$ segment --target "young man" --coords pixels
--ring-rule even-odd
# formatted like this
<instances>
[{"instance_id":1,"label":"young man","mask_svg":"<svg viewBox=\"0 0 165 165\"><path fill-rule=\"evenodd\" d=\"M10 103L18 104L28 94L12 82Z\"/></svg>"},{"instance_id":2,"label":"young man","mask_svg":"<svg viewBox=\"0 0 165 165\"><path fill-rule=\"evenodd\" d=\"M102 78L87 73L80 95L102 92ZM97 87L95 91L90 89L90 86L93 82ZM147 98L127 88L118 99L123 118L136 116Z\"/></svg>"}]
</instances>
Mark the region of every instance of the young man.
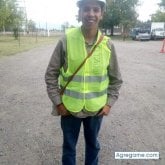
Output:
<instances>
[{"instance_id":1,"label":"young man","mask_svg":"<svg viewBox=\"0 0 165 165\"><path fill-rule=\"evenodd\" d=\"M100 20L102 19L105 8L106 2L105 0L79 0L77 4L79 8L79 19L82 23L81 27L68 30L65 36L61 39L59 41L53 53L46 72L45 79L46 81L48 94L54 105L54 111L56 111L58 115L61 115L61 126L63 133L63 150L62 161L63 165L76 165L76 146L81 125L83 123L85 143L85 165L98 165L98 153L100 149L98 139L98 135L102 121L103 116L108 115L112 106L117 99L119 94L118 92L121 86L122 81L117 61L117 59L114 47L110 40L106 36L101 40L101 33L98 28ZM75 75L65 89L63 95L60 95L60 91L65 85L88 54L99 41L101 41L97 46L91 55Z\"/></svg>"}]
</instances>

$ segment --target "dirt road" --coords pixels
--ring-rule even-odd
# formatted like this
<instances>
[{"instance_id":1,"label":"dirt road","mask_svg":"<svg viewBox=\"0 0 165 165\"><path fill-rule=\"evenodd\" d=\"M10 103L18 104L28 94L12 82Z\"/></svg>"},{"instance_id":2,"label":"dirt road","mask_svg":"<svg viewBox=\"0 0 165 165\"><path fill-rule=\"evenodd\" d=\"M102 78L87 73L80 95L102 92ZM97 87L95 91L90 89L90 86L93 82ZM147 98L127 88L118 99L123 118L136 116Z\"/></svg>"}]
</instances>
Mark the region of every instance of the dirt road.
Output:
<instances>
[{"instance_id":1,"label":"dirt road","mask_svg":"<svg viewBox=\"0 0 165 165\"><path fill-rule=\"evenodd\" d=\"M162 41L151 41L147 42L129 41L114 41L119 60L121 70L124 83L120 92L120 97L118 101L113 107L109 116L104 118L103 125L100 134L100 140L102 148L100 154L100 165L165 165L165 54L159 53L162 45ZM61 148L62 142L60 124L60 119L50 115L51 109L51 104L47 96L44 80L44 75L49 59L55 45L51 45L44 48L38 48L13 56L0 58L0 165L59 165L61 157ZM115 152L132 152L130 151L145 152L160 152L160 160L115 160ZM82 130L81 132L77 148L77 165L83 165L84 155L84 144Z\"/></svg>"}]
</instances>

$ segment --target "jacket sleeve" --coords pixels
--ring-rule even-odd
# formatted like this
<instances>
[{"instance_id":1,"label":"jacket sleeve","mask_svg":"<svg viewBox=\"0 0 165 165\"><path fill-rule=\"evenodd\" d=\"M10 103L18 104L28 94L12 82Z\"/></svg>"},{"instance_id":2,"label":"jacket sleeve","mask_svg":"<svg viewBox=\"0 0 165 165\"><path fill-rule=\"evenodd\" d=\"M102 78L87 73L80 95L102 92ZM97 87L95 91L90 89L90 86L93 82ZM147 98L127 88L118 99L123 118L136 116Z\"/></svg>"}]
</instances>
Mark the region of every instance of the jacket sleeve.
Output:
<instances>
[{"instance_id":1,"label":"jacket sleeve","mask_svg":"<svg viewBox=\"0 0 165 165\"><path fill-rule=\"evenodd\" d=\"M111 53L110 64L108 68L108 71L109 81L110 79L107 93L108 97L107 100L107 105L111 106L112 107L118 98L119 96L119 90L123 82L122 79L119 66L118 63L117 57L114 45L113 45L110 40L108 43L108 47L111 49Z\"/></svg>"},{"instance_id":2,"label":"jacket sleeve","mask_svg":"<svg viewBox=\"0 0 165 165\"><path fill-rule=\"evenodd\" d=\"M47 68L45 75L45 80L47 87L47 92L50 99L53 103L55 106L61 103L62 103L60 93L60 89L58 81L60 73L60 69L62 66L64 62L64 55L65 53L64 48L64 44L62 38L57 44L53 52Z\"/></svg>"}]
</instances>

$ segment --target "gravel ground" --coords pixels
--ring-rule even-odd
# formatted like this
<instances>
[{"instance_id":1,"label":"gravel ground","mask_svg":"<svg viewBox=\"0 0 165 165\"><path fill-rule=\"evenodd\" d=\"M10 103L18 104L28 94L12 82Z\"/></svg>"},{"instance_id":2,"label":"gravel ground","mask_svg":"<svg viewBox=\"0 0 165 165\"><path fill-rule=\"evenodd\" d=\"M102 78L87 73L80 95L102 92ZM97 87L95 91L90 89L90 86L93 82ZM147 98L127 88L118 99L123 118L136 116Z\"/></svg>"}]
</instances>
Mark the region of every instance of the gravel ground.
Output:
<instances>
[{"instance_id":1,"label":"gravel ground","mask_svg":"<svg viewBox=\"0 0 165 165\"><path fill-rule=\"evenodd\" d=\"M162 45L162 41L151 41L147 42L131 41L114 41L124 82L120 92L120 97L118 101L113 107L109 116L105 117L103 123L99 138L102 147L100 154L100 165L165 165L165 74L165 54L159 53ZM51 103L48 98L46 92L46 88L44 80L44 74L49 60L55 44L49 46L38 48L12 56L0 58L0 146L0 165L60 165L61 154L62 136L59 117L54 117L50 115L51 111ZM115 152L134 152L160 152L160 160L115 160ZM84 165L84 146L83 133L81 130L77 148L77 165Z\"/></svg>"}]
</instances>

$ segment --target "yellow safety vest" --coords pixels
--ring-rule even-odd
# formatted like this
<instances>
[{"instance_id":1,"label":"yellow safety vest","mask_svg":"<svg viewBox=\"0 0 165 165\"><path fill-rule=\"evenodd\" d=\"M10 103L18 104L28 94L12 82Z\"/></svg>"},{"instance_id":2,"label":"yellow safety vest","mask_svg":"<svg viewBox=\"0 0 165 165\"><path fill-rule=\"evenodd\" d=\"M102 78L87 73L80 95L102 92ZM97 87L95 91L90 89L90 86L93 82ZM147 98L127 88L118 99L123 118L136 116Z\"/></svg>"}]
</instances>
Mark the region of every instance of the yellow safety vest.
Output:
<instances>
[{"instance_id":1,"label":"yellow safety vest","mask_svg":"<svg viewBox=\"0 0 165 165\"><path fill-rule=\"evenodd\" d=\"M83 108L91 112L95 112L99 110L106 104L107 98L107 90L109 82L108 73L107 67L108 69L111 53L111 52L107 45L108 38L104 37L102 41L97 47L90 58L86 62L83 66L78 72L73 79L68 85L65 90L62 99L63 103L68 110L72 112L80 112ZM67 61L68 65L67 70L61 69L60 84L62 87L67 83L68 79L75 71L87 55L87 49L86 51L85 41L80 28L75 28L70 30L66 33L67 41ZM97 41L102 33L98 32Z\"/></svg>"}]
</instances>

